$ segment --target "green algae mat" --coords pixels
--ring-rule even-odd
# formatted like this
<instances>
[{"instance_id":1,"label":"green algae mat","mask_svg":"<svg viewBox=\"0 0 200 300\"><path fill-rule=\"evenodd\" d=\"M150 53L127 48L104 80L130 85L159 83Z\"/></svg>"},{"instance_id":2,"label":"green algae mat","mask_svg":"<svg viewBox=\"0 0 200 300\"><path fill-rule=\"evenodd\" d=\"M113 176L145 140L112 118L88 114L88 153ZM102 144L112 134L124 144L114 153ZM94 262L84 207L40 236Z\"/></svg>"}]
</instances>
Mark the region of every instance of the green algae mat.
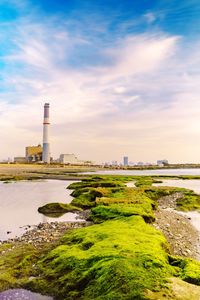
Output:
<instances>
[{"instance_id":1,"label":"green algae mat","mask_svg":"<svg viewBox=\"0 0 200 300\"><path fill-rule=\"evenodd\" d=\"M0 259L0 289L3 290L10 287L24 287L34 291L54 296L55 299L109 300L120 299L156 299L199 300L200 290L200 263L194 260L171 256L167 242L161 232L155 229L152 225L155 219L154 212L157 208L157 201L161 196L170 195L180 190L183 194L182 201L184 207L184 200L189 208L198 207L200 197L188 190L172 188L156 188L151 186L155 179L151 178L104 176L99 177L91 176L81 182L74 183L70 186L74 199L70 205L59 205L59 209L66 207L66 211L70 211L70 206L73 211L91 208L89 219L93 221L93 225L80 229L71 230L64 235L57 246L52 246L47 249L38 251L30 246L19 246L9 251L5 251L9 246L4 245L4 254ZM125 183L131 180L135 180L137 187L133 188L126 188ZM50 206L45 206L47 212L51 212ZM54 212L57 206L53 205Z\"/></svg>"}]
</instances>

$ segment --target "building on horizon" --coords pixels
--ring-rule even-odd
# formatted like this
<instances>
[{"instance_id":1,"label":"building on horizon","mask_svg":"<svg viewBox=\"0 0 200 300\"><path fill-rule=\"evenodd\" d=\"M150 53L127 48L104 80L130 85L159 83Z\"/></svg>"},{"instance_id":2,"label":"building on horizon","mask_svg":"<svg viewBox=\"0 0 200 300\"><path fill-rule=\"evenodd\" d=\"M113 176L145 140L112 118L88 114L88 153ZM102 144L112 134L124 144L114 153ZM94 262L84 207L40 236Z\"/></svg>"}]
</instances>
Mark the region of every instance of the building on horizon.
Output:
<instances>
[{"instance_id":1,"label":"building on horizon","mask_svg":"<svg viewBox=\"0 0 200 300\"><path fill-rule=\"evenodd\" d=\"M73 154L60 154L59 161L60 163L65 164L77 164L79 161L77 157L72 153Z\"/></svg>"},{"instance_id":2,"label":"building on horizon","mask_svg":"<svg viewBox=\"0 0 200 300\"><path fill-rule=\"evenodd\" d=\"M128 166L129 165L128 160L128 156L124 156L123 159L123 164L124 166Z\"/></svg>"},{"instance_id":3,"label":"building on horizon","mask_svg":"<svg viewBox=\"0 0 200 300\"><path fill-rule=\"evenodd\" d=\"M27 161L26 162L26 157L14 157L14 163L26 163Z\"/></svg>"},{"instance_id":4,"label":"building on horizon","mask_svg":"<svg viewBox=\"0 0 200 300\"><path fill-rule=\"evenodd\" d=\"M168 160L164 159L160 160L157 160L157 165L160 166L165 166L169 164Z\"/></svg>"},{"instance_id":5,"label":"building on horizon","mask_svg":"<svg viewBox=\"0 0 200 300\"><path fill-rule=\"evenodd\" d=\"M80 160L75 156L76 155L72 153L70 154L60 154L60 156L58 160L56 161L62 164L80 165L94 165L94 162L89 160Z\"/></svg>"},{"instance_id":6,"label":"building on horizon","mask_svg":"<svg viewBox=\"0 0 200 300\"><path fill-rule=\"evenodd\" d=\"M42 153L43 149L41 145L39 144L36 146L27 146L25 149L26 161L29 162L35 162L42 161Z\"/></svg>"}]
</instances>

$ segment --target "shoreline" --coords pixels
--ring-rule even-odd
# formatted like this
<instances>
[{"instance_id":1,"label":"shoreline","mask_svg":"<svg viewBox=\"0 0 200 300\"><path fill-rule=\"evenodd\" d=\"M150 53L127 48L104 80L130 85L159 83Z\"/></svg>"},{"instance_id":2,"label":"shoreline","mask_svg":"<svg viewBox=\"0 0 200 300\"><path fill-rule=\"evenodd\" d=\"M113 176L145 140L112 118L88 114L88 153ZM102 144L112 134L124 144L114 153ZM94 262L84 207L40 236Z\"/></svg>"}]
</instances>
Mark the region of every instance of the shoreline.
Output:
<instances>
[{"instance_id":1,"label":"shoreline","mask_svg":"<svg viewBox=\"0 0 200 300\"><path fill-rule=\"evenodd\" d=\"M191 258L196 259L200 261L200 233L194 226L191 222L191 218L171 208L164 208L160 206L156 212L155 210L156 219L152 226L162 232L166 238L170 246L170 251L172 255L176 255L181 256L187 258ZM89 212L90 211L80 212L80 217L82 217L83 221L51 222L40 223L37 225L33 225L29 228L27 227L25 232L21 236L0 241L0 245L5 244L24 244L30 244L35 247L41 248L50 243L55 243L59 241L66 232L73 229L86 227L92 225L93 223L86 220Z\"/></svg>"},{"instance_id":2,"label":"shoreline","mask_svg":"<svg viewBox=\"0 0 200 300\"><path fill-rule=\"evenodd\" d=\"M57 243L62 237L66 232L76 228L82 228L91 225L91 222L90 222L83 220L82 222L74 221L76 222L71 221L65 222L60 222L40 223L37 225L30 226L33 228L27 229L25 233L18 237L12 238L2 241L0 241L0 246L5 244L9 244L13 245L13 249L18 245L29 244L38 249L41 249L50 243L53 244ZM3 250L0 254L5 254L7 250Z\"/></svg>"},{"instance_id":3,"label":"shoreline","mask_svg":"<svg viewBox=\"0 0 200 300\"><path fill-rule=\"evenodd\" d=\"M181 193L176 193L173 195L162 197L158 200L158 210L154 212L156 216L156 220L153 225L154 227L162 232L166 238L169 244L172 255L177 255L179 256L192 258L200 261L200 232L194 225L191 220L191 216L187 216L187 212L176 211L176 201L181 197Z\"/></svg>"}]
</instances>

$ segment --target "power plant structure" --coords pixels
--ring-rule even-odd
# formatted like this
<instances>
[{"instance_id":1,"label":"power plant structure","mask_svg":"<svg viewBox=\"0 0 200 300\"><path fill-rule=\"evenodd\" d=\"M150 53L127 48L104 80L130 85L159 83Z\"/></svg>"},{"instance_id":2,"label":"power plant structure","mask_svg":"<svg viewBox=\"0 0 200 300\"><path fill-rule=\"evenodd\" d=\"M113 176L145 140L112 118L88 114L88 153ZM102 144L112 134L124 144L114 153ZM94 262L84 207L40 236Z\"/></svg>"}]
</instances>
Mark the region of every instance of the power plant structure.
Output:
<instances>
[{"instance_id":1,"label":"power plant structure","mask_svg":"<svg viewBox=\"0 0 200 300\"><path fill-rule=\"evenodd\" d=\"M50 151L49 134L49 129L50 125L49 118L49 103L45 103L44 108L44 113L43 130L43 144L42 161L45 163L50 163Z\"/></svg>"},{"instance_id":2,"label":"power plant structure","mask_svg":"<svg viewBox=\"0 0 200 300\"><path fill-rule=\"evenodd\" d=\"M27 146L25 149L25 154L26 162L35 162L42 161L42 154L43 150L41 145L39 144L36 146Z\"/></svg>"},{"instance_id":3,"label":"power plant structure","mask_svg":"<svg viewBox=\"0 0 200 300\"><path fill-rule=\"evenodd\" d=\"M95 163L91 161L89 161L79 160L73 153L61 154L60 153L60 158L53 160L53 159L50 155L49 129L50 127L49 115L50 105L49 103L45 103L44 106L43 132L43 145L39 144L30 146L30 145L25 147L25 156L18 156L14 157L14 163L39 163L39 164L43 163L50 164L50 162L54 163L58 163L64 165L91 165Z\"/></svg>"}]
</instances>

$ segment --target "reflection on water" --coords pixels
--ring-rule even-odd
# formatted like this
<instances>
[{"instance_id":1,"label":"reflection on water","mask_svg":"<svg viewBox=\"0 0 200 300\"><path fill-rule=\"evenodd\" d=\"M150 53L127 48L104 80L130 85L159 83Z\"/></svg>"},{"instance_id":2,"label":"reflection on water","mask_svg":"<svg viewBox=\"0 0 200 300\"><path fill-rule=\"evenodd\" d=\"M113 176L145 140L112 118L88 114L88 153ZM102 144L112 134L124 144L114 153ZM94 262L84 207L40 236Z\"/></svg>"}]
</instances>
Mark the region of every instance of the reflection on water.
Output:
<instances>
[{"instance_id":1,"label":"reflection on water","mask_svg":"<svg viewBox=\"0 0 200 300\"><path fill-rule=\"evenodd\" d=\"M67 213L60 217L56 218L47 217L43 215L38 213L37 208L51 202L62 202L67 203L71 202L72 198L70 195L71 191L65 188L73 181L51 180L45 180L43 181L22 181L14 182L7 184L0 182L0 240L14 237L23 233L25 225L35 225L41 222L64 221L75 221L77 214L71 213Z\"/></svg>"}]
</instances>

